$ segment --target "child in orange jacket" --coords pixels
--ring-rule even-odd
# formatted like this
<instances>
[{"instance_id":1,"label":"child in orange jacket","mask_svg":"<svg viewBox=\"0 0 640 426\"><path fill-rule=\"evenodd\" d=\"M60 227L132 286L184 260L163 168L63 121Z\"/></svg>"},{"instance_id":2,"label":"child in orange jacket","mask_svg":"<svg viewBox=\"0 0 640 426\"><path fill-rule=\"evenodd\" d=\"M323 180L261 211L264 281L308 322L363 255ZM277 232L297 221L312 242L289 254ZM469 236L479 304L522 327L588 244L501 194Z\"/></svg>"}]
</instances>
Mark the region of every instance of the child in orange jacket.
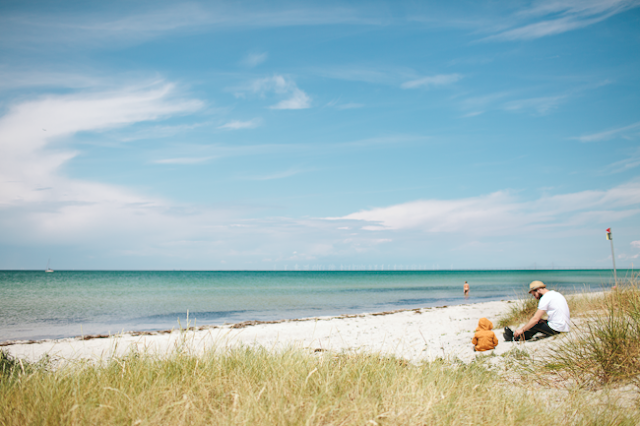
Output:
<instances>
[{"instance_id":1,"label":"child in orange jacket","mask_svg":"<svg viewBox=\"0 0 640 426\"><path fill-rule=\"evenodd\" d=\"M486 318L480 318L477 329L472 341L475 351L482 351L493 350L498 344L498 340L494 332L490 330L493 328L493 324Z\"/></svg>"}]
</instances>

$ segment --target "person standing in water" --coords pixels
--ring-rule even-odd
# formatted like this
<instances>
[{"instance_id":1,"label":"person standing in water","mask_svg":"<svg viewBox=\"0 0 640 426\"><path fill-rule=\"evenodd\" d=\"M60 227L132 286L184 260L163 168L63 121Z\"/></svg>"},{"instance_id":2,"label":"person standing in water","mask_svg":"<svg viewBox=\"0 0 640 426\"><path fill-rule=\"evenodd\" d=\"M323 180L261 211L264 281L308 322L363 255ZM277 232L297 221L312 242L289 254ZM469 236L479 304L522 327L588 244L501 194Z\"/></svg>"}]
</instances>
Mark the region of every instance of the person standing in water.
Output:
<instances>
[{"instance_id":1,"label":"person standing in water","mask_svg":"<svg viewBox=\"0 0 640 426\"><path fill-rule=\"evenodd\" d=\"M470 289L469 284L465 280L463 287L463 291L465 296L468 296L469 294Z\"/></svg>"}]
</instances>

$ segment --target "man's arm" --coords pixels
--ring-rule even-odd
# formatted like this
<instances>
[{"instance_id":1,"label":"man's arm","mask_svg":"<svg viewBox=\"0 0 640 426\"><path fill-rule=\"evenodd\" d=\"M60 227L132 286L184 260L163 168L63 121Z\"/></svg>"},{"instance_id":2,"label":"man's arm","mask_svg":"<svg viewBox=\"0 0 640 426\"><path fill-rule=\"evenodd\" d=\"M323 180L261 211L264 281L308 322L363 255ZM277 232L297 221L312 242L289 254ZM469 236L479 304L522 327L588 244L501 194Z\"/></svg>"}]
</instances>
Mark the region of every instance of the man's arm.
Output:
<instances>
[{"instance_id":1,"label":"man's arm","mask_svg":"<svg viewBox=\"0 0 640 426\"><path fill-rule=\"evenodd\" d=\"M523 334L523 333L531 328L537 324L542 318L546 311L538 309L537 311L527 324L522 327L514 332L514 338L516 338Z\"/></svg>"}]
</instances>

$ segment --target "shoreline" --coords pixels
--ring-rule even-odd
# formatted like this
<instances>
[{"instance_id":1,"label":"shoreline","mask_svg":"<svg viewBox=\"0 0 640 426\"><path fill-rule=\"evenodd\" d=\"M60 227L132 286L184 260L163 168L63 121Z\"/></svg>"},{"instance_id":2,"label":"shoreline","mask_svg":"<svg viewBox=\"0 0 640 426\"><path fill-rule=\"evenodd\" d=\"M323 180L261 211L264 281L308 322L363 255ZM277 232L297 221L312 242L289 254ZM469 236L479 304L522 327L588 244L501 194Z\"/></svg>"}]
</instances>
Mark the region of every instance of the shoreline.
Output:
<instances>
[{"instance_id":1,"label":"shoreline","mask_svg":"<svg viewBox=\"0 0 640 426\"><path fill-rule=\"evenodd\" d=\"M324 321L336 319L341 319L356 318L368 316L381 316L390 315L402 312L427 310L430 309L441 309L449 307L474 305L474 303L469 304L451 305L446 305L431 307L398 309L396 310L369 313L353 314L346 314L330 316L308 317L273 320L249 320L236 323L227 323L220 325L213 324L209 325L180 328L181 329L143 330L135 330L125 331L115 334L94 334L55 338L11 340L0 341L0 347L4 347L21 344L29 345L50 342L74 340L78 341L109 338L115 338L123 336L146 336L170 334L174 332L187 331L199 331L222 328L237 329L266 324L277 324L291 322L318 321ZM505 301L509 304L513 301ZM486 302L477 302L480 303L488 303Z\"/></svg>"},{"instance_id":2,"label":"shoreline","mask_svg":"<svg viewBox=\"0 0 640 426\"><path fill-rule=\"evenodd\" d=\"M110 358L122 356L132 350L137 350L160 356L168 356L177 349L186 350L194 354L200 354L206 351L252 346L276 350L297 347L317 352L324 351L377 353L395 356L414 362L442 357L456 357L464 361L470 361L476 356L471 343L479 318L486 317L496 325L499 317L508 310L514 300L503 300L468 304L395 310L380 312L266 321L246 321L233 324L202 326L179 329L154 331L133 331L115 335L91 335L72 338L25 341L10 341L1 343L3 349L15 357L36 361L46 356L60 362L84 359L100 362ZM501 330L493 328L500 343L493 352L498 355L508 351L513 345L504 341ZM532 341L524 344L530 346Z\"/></svg>"}]
</instances>

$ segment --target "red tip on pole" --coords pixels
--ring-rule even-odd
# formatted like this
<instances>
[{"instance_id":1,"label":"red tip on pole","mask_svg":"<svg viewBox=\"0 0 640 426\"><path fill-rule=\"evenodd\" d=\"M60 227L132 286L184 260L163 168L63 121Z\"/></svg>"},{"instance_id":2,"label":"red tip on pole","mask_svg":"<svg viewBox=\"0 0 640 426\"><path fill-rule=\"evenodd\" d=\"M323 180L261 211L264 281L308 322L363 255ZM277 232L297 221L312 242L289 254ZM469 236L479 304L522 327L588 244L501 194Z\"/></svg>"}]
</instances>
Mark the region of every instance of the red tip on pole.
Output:
<instances>
[{"instance_id":1,"label":"red tip on pole","mask_svg":"<svg viewBox=\"0 0 640 426\"><path fill-rule=\"evenodd\" d=\"M612 232L609 230L612 228L607 228L606 231L606 232L610 233L608 232Z\"/></svg>"}]
</instances>

